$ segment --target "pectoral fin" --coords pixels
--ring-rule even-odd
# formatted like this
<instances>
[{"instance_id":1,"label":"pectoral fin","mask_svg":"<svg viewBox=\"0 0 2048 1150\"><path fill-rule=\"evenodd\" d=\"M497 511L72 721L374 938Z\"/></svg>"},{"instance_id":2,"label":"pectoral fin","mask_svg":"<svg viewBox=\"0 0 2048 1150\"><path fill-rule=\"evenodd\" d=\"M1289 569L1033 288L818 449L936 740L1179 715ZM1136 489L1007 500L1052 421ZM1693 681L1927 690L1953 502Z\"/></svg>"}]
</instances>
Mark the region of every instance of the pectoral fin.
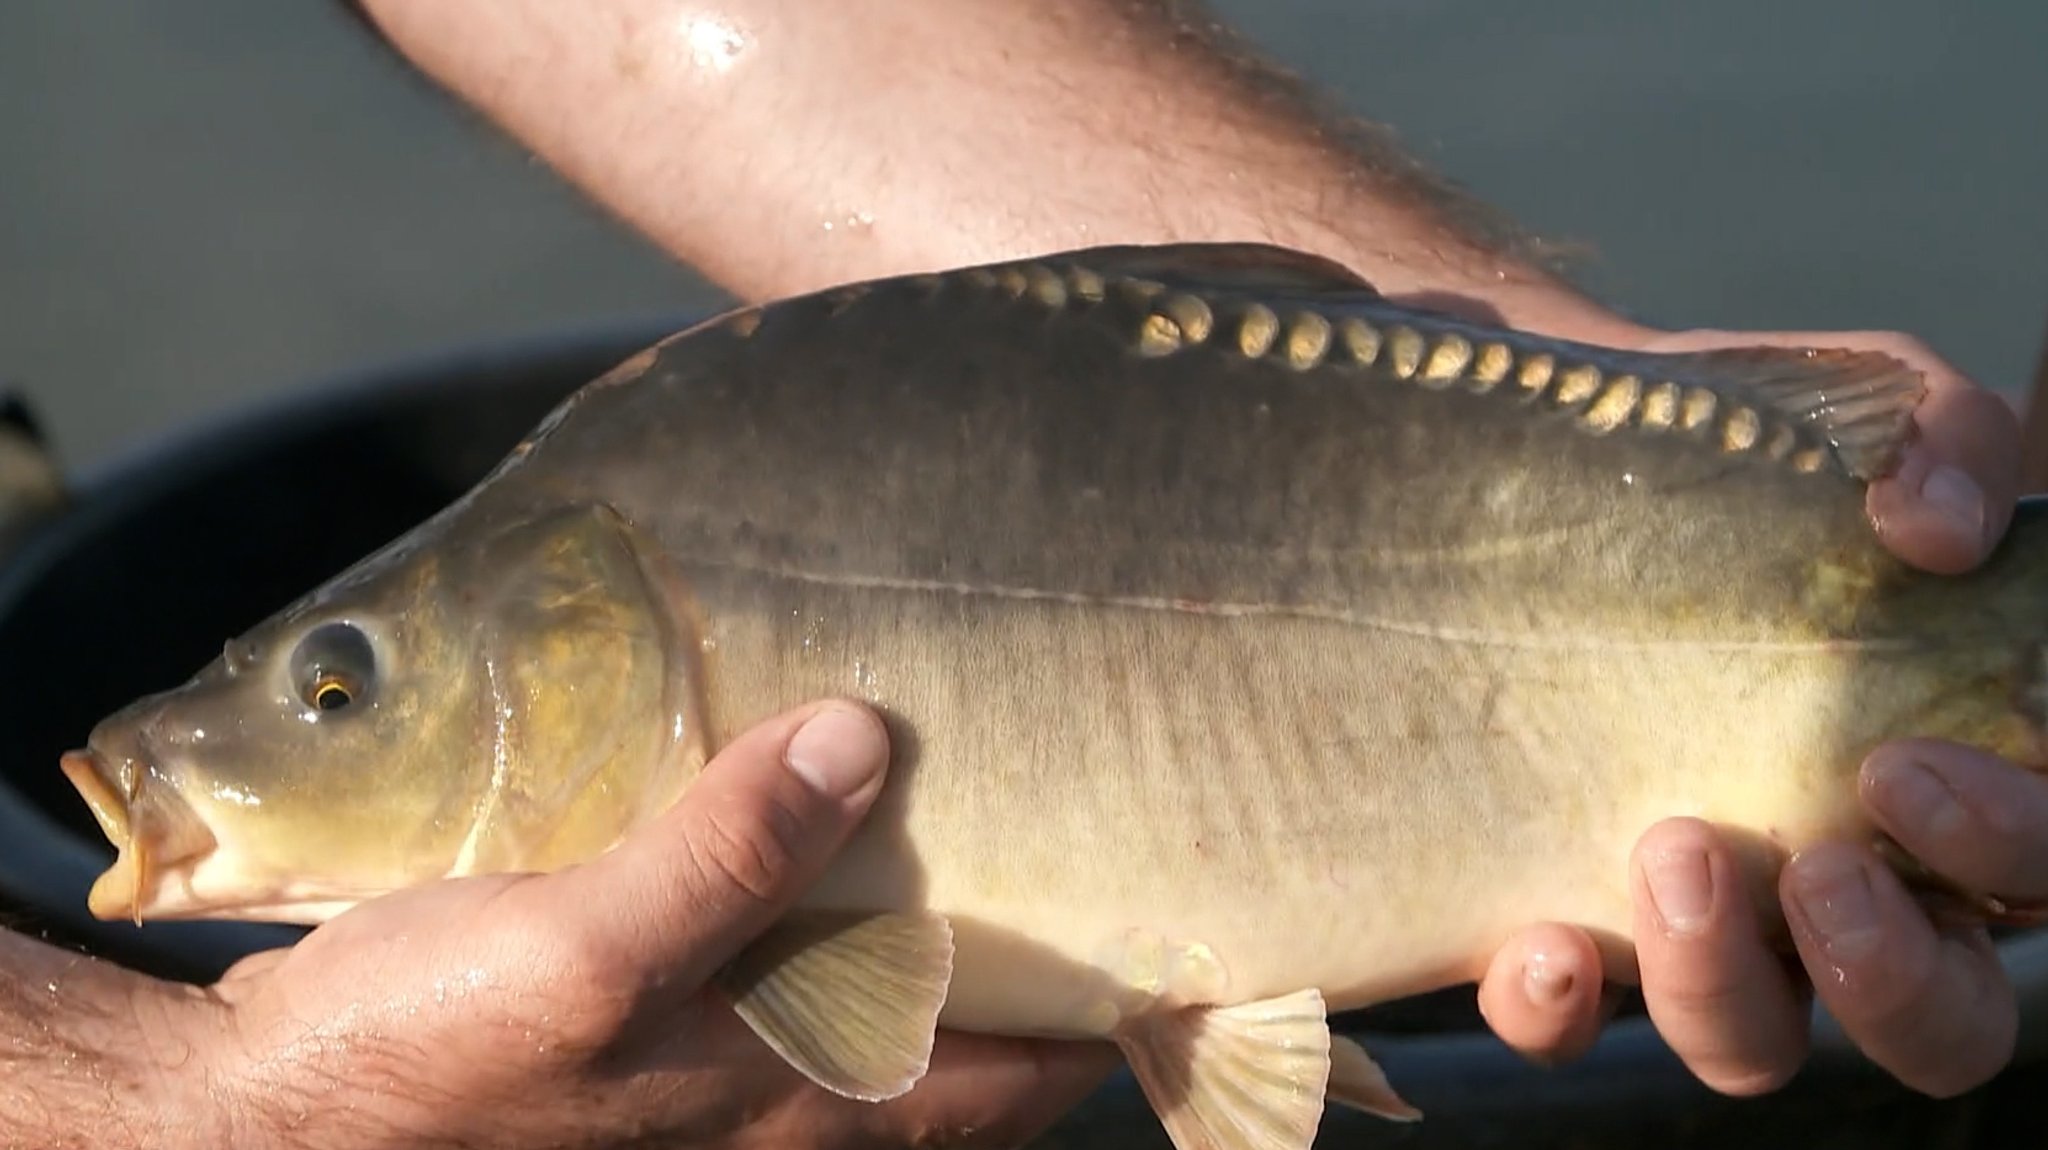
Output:
<instances>
[{"instance_id":1,"label":"pectoral fin","mask_svg":"<svg viewBox=\"0 0 2048 1150\"><path fill-rule=\"evenodd\" d=\"M1393 1121L1411 1122L1421 1119L1422 1112L1401 1098L1394 1090L1382 1069L1357 1042L1339 1035L1332 1035L1330 1041L1330 1069L1326 1093L1330 1100Z\"/></svg>"},{"instance_id":2,"label":"pectoral fin","mask_svg":"<svg viewBox=\"0 0 2048 1150\"><path fill-rule=\"evenodd\" d=\"M1319 1128L1331 1066L1331 1041L1321 994L1312 989L1281 997L1232 1007L1191 1007L1128 1021L1116 1037L1146 1097L1179 1150L1308 1150Z\"/></svg>"},{"instance_id":3,"label":"pectoral fin","mask_svg":"<svg viewBox=\"0 0 2048 1150\"><path fill-rule=\"evenodd\" d=\"M741 1019L785 1061L827 1090L862 1101L883 1101L908 1091L927 1071L939 1013L948 994L954 949L950 927L942 915L874 915L797 912L784 919L740 954L716 980Z\"/></svg>"}]
</instances>

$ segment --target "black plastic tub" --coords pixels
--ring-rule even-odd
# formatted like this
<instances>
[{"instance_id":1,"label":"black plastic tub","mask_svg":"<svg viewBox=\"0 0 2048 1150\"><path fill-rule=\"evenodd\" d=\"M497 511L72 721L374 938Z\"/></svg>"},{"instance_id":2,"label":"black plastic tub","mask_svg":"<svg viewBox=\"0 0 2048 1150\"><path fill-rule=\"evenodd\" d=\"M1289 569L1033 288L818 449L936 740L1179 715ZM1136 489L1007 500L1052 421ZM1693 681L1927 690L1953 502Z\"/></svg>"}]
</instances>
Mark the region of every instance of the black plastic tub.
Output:
<instances>
[{"instance_id":1,"label":"black plastic tub","mask_svg":"<svg viewBox=\"0 0 2048 1150\"><path fill-rule=\"evenodd\" d=\"M668 318L441 355L356 374L170 437L104 472L73 477L74 506L0 563L0 842L0 913L11 925L171 979L208 980L242 954L295 940L297 929L235 924L106 924L86 915L86 890L112 854L56 763L106 712L140 694L183 679L233 635L459 496L568 393L691 318ZM1441 1146L1637 1145L1651 1137L1712 1146L1729 1137L1764 1146L1924 1145L1939 1131L1949 1140L1979 1123L1995 1091L1940 1105L1907 1097L1853 1053L1823 1018L1812 1063L1795 1086L1766 1101L1734 1102L1711 1095L1686 1073L1637 1011L1626 1011L1586 1059L1548 1071L1523 1063L1482 1028L1467 987L1340 1020L1378 1056L1398 1088L1431 1116L1410 1128L1332 1110L1322 1145ZM1057 1128L1048 1146L1168 1147L1140 1094L1124 1076ZM2027 1001L2020 1060L2040 1062L2048 935L2011 940L2006 956Z\"/></svg>"},{"instance_id":2,"label":"black plastic tub","mask_svg":"<svg viewBox=\"0 0 2048 1150\"><path fill-rule=\"evenodd\" d=\"M293 940L301 931L255 924L101 924L84 913L86 891L112 853L56 764L61 750L78 744L111 704L179 682L216 654L227 639L437 510L476 482L559 401L621 359L688 322L681 316L448 353L348 375L178 432L97 473L70 477L72 509L28 536L0 562L0 795L0 907L30 927L170 978L206 979L249 950Z\"/></svg>"}]
</instances>

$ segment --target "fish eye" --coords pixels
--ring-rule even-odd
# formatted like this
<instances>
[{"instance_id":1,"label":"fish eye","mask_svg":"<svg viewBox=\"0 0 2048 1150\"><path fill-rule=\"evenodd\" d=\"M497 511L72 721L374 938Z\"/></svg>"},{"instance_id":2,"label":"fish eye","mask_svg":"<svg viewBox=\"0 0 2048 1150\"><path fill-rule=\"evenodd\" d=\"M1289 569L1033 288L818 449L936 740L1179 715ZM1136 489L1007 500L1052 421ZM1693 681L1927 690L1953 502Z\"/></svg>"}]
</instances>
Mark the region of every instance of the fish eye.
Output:
<instances>
[{"instance_id":1,"label":"fish eye","mask_svg":"<svg viewBox=\"0 0 2048 1150\"><path fill-rule=\"evenodd\" d=\"M312 704L322 711L336 710L346 706L353 701L353 694L339 677L329 675L321 677L312 689Z\"/></svg>"},{"instance_id":2,"label":"fish eye","mask_svg":"<svg viewBox=\"0 0 2048 1150\"><path fill-rule=\"evenodd\" d=\"M313 629L301 640L292 657L292 675L302 702L320 712L329 713L346 709L364 698L375 679L375 653L368 636L351 623L325 623Z\"/></svg>"}]
</instances>

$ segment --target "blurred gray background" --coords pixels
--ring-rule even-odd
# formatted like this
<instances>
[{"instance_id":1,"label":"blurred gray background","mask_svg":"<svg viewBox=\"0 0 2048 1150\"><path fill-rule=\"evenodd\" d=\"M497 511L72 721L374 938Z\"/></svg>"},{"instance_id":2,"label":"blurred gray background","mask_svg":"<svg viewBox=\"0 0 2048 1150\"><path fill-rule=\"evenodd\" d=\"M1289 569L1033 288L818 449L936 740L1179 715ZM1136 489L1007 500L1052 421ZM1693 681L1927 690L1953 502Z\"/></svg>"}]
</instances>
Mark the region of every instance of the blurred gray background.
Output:
<instances>
[{"instance_id":1,"label":"blurred gray background","mask_svg":"<svg viewBox=\"0 0 2048 1150\"><path fill-rule=\"evenodd\" d=\"M68 467L89 468L192 420L378 361L453 345L717 303L719 295L611 221L371 43L330 4L221 0L15 0L0 25L0 378L25 383ZM2022 0L1953 4L1904 0L1704 0L1654 5L1635 0L1221 0L1220 14L1361 113L1391 123L1417 153L1533 228L1596 248L1595 288L1656 323L1768 328L1893 327L1917 332L1985 383L2013 393L2022 387L2048 318L2048 5Z\"/></svg>"}]
</instances>

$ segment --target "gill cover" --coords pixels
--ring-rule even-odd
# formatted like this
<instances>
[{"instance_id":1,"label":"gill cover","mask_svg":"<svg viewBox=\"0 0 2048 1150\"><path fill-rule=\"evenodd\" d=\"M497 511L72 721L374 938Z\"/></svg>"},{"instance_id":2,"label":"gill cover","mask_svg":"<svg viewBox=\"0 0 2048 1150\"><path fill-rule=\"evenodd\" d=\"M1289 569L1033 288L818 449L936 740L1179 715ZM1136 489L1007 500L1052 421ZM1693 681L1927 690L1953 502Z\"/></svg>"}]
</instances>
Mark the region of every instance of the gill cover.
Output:
<instances>
[{"instance_id":1,"label":"gill cover","mask_svg":"<svg viewBox=\"0 0 2048 1150\"><path fill-rule=\"evenodd\" d=\"M704 759L695 742L702 734L689 704L696 637L687 633L678 589L634 528L608 506L586 505L554 511L499 537L495 550L511 563L498 571L508 581L477 645L482 654L484 726L478 755L490 775L476 811L473 834L453 873L554 869L594 857L677 797Z\"/></svg>"}]
</instances>

